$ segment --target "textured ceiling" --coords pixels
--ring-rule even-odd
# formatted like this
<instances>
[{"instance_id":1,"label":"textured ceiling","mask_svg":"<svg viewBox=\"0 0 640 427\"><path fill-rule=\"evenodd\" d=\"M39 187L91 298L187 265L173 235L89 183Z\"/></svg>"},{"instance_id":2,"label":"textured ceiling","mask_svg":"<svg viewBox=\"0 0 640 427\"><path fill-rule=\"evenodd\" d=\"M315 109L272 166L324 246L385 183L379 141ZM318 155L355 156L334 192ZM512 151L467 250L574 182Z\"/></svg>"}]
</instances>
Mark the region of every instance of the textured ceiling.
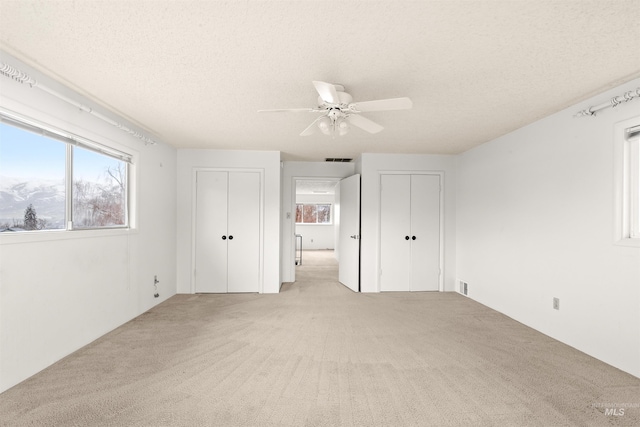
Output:
<instances>
[{"instance_id":1,"label":"textured ceiling","mask_svg":"<svg viewBox=\"0 0 640 427\"><path fill-rule=\"evenodd\" d=\"M285 159L320 160L326 157L354 157L363 152L436 153L458 153L506 133L640 75L640 0L559 1L227 1L58 1L0 0L0 48L68 85L176 147L232 149L281 150ZM386 127L380 134L370 135L357 128L345 136L333 139L319 133L306 138L297 135L315 118L307 114L274 113L258 114L257 109L315 107L317 98L312 79L342 84L356 101L409 96L414 102L413 110L369 113L365 116Z\"/></svg>"}]
</instances>

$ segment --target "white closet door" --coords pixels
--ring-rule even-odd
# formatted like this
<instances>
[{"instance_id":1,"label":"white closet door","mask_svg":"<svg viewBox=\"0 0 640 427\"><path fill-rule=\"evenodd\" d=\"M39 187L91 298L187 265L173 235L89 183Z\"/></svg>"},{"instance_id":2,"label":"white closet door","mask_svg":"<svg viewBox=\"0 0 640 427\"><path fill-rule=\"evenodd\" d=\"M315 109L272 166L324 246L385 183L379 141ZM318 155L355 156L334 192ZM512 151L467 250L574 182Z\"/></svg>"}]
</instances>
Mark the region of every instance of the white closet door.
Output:
<instances>
[{"instance_id":1,"label":"white closet door","mask_svg":"<svg viewBox=\"0 0 640 427\"><path fill-rule=\"evenodd\" d=\"M381 291L410 291L410 257L411 253L410 226L410 175L381 175L381 264L380 287Z\"/></svg>"},{"instance_id":2,"label":"white closet door","mask_svg":"<svg viewBox=\"0 0 640 427\"><path fill-rule=\"evenodd\" d=\"M411 291L439 291L440 262L440 177L436 175L411 175L411 182Z\"/></svg>"},{"instance_id":3,"label":"white closet door","mask_svg":"<svg viewBox=\"0 0 640 427\"><path fill-rule=\"evenodd\" d=\"M228 172L221 172L197 171L196 200L195 273L195 291L199 293L227 293L227 186Z\"/></svg>"},{"instance_id":4,"label":"white closet door","mask_svg":"<svg viewBox=\"0 0 640 427\"><path fill-rule=\"evenodd\" d=\"M228 195L228 292L259 292L260 246L260 173L248 172L229 172Z\"/></svg>"}]
</instances>

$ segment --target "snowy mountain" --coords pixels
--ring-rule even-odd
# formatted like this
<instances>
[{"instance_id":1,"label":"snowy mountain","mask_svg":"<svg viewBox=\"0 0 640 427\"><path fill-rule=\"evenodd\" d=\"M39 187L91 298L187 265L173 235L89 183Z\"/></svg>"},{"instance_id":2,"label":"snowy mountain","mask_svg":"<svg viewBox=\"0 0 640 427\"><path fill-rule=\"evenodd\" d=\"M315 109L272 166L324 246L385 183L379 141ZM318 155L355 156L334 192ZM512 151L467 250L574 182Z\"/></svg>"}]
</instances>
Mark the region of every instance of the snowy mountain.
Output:
<instances>
[{"instance_id":1,"label":"snowy mountain","mask_svg":"<svg viewBox=\"0 0 640 427\"><path fill-rule=\"evenodd\" d=\"M27 181L23 179L0 176L0 224L6 223L13 225L14 219L22 223L25 210L29 204L33 205L38 218L47 220L50 229L64 226L65 208L65 192L64 179L58 180L47 180Z\"/></svg>"}]
</instances>

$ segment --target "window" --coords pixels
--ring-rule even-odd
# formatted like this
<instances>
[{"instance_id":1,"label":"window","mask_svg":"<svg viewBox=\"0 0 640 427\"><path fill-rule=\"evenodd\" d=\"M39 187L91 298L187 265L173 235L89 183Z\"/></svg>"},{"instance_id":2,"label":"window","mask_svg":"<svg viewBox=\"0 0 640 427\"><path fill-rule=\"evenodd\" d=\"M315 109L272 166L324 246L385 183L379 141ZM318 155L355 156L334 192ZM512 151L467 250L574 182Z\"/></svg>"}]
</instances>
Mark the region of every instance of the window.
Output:
<instances>
[{"instance_id":1,"label":"window","mask_svg":"<svg viewBox=\"0 0 640 427\"><path fill-rule=\"evenodd\" d=\"M296 224L331 224L331 204L296 204Z\"/></svg>"},{"instance_id":2,"label":"window","mask_svg":"<svg viewBox=\"0 0 640 427\"><path fill-rule=\"evenodd\" d=\"M130 156L126 154L76 136L0 114L0 232L17 231L87 229L128 226L128 173Z\"/></svg>"},{"instance_id":3,"label":"window","mask_svg":"<svg viewBox=\"0 0 640 427\"><path fill-rule=\"evenodd\" d=\"M630 238L640 239L640 125L627 129L626 135L628 147L629 167L629 196Z\"/></svg>"},{"instance_id":4,"label":"window","mask_svg":"<svg viewBox=\"0 0 640 427\"><path fill-rule=\"evenodd\" d=\"M615 130L614 149L616 182L616 219L615 236L618 243L627 245L640 246L640 116L617 124Z\"/></svg>"},{"instance_id":5,"label":"window","mask_svg":"<svg viewBox=\"0 0 640 427\"><path fill-rule=\"evenodd\" d=\"M65 169L66 157L66 145L62 142L50 139L44 136L15 127L0 123L0 231L46 230L66 228L65 210L66 202L65 197L66 175Z\"/></svg>"},{"instance_id":6,"label":"window","mask_svg":"<svg viewBox=\"0 0 640 427\"><path fill-rule=\"evenodd\" d=\"M75 228L88 228L122 226L126 226L126 202L127 164L120 160L78 147L73 147L72 219Z\"/></svg>"}]
</instances>

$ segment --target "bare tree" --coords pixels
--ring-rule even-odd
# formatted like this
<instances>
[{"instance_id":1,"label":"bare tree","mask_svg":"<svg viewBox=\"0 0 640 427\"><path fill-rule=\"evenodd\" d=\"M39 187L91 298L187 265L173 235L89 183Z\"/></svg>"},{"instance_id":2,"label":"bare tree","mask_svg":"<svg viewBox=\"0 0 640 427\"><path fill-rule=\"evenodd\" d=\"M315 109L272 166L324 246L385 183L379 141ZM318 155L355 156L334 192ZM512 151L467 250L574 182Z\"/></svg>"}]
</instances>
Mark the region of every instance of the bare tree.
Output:
<instances>
[{"instance_id":1,"label":"bare tree","mask_svg":"<svg viewBox=\"0 0 640 427\"><path fill-rule=\"evenodd\" d=\"M125 223L126 166L123 162L114 167L107 167L102 182L97 183L80 180L74 181L73 205L73 217L78 226L85 227L120 225Z\"/></svg>"},{"instance_id":2,"label":"bare tree","mask_svg":"<svg viewBox=\"0 0 640 427\"><path fill-rule=\"evenodd\" d=\"M107 175L114 181L115 181L120 188L123 194L124 194L126 183L126 165L121 162L115 167L108 166L106 171Z\"/></svg>"}]
</instances>

